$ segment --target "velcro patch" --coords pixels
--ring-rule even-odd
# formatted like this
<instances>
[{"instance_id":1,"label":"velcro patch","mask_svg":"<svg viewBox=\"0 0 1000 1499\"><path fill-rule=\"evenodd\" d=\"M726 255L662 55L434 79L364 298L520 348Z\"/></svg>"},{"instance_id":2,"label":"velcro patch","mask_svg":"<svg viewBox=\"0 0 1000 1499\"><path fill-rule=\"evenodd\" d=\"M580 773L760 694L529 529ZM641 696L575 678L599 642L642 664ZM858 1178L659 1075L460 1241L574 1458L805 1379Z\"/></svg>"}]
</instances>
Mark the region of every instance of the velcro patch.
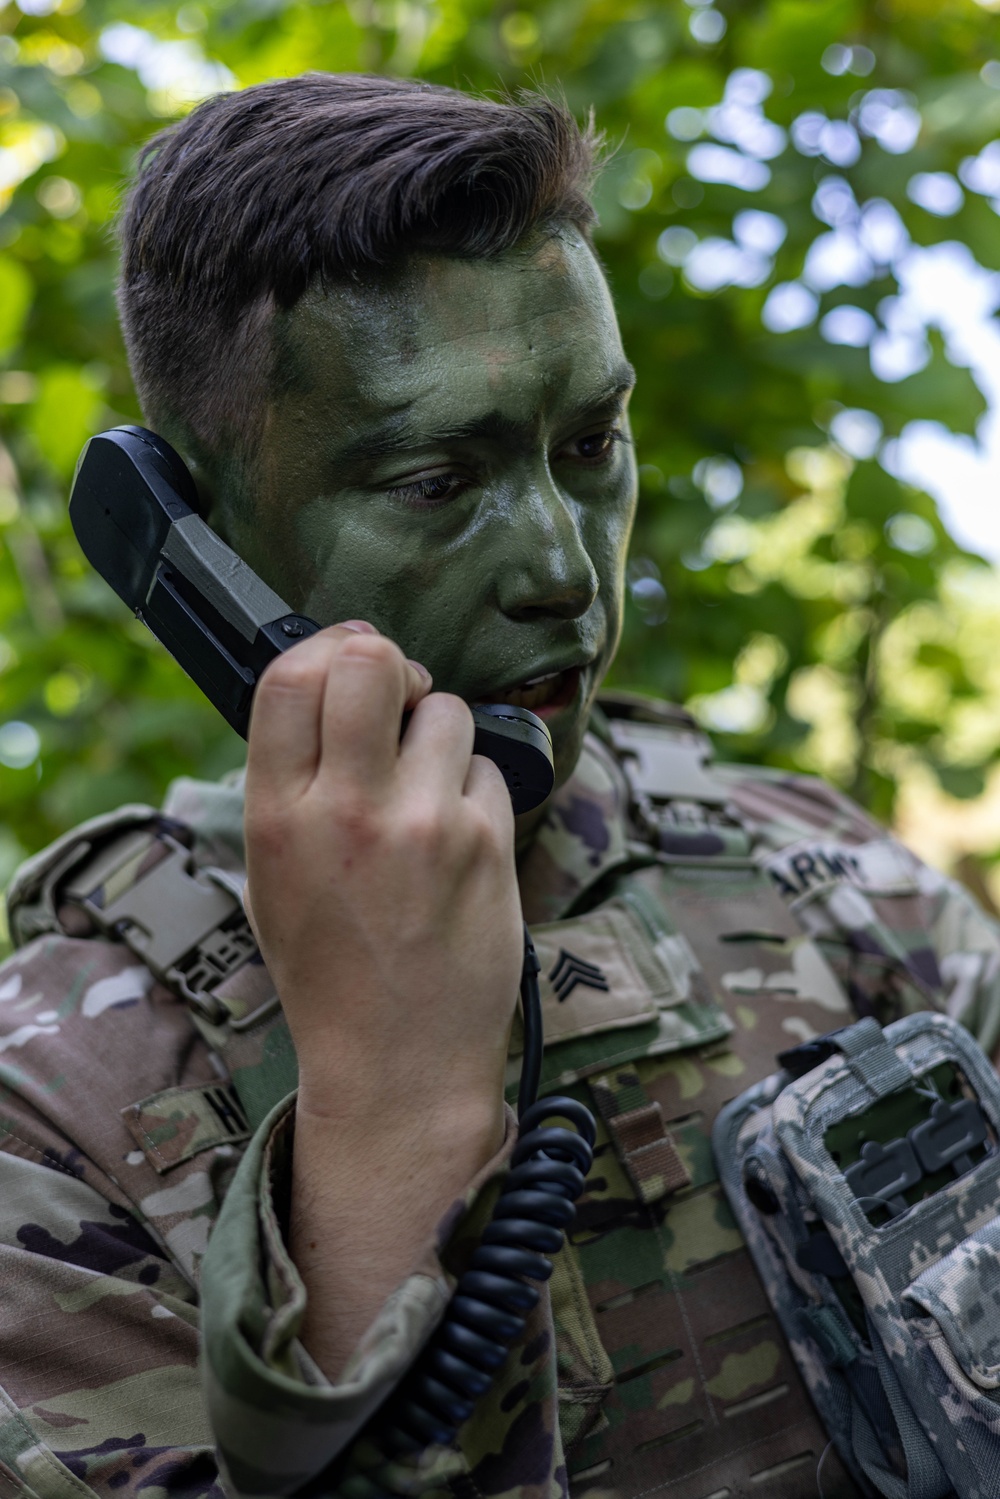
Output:
<instances>
[{"instance_id":1,"label":"velcro patch","mask_svg":"<svg viewBox=\"0 0 1000 1499\"><path fill-rule=\"evenodd\" d=\"M795 845L769 857L764 866L781 894L790 900L819 893L840 884L850 884L872 895L908 895L917 891L918 886L912 862L904 850L892 839L886 838L858 845L850 845L820 840Z\"/></svg>"},{"instance_id":2,"label":"velcro patch","mask_svg":"<svg viewBox=\"0 0 1000 1499\"><path fill-rule=\"evenodd\" d=\"M578 918L534 927L532 935L541 966L540 983L545 1037L547 1043L638 1024L654 1019L660 1006L679 998L662 963L657 958L650 939L624 906L612 903Z\"/></svg>"},{"instance_id":3,"label":"velcro patch","mask_svg":"<svg viewBox=\"0 0 1000 1499\"><path fill-rule=\"evenodd\" d=\"M156 1171L162 1174L204 1150L238 1143L249 1139L251 1132L240 1102L231 1084L216 1082L193 1087L179 1087L165 1090L121 1110L124 1123Z\"/></svg>"}]
</instances>

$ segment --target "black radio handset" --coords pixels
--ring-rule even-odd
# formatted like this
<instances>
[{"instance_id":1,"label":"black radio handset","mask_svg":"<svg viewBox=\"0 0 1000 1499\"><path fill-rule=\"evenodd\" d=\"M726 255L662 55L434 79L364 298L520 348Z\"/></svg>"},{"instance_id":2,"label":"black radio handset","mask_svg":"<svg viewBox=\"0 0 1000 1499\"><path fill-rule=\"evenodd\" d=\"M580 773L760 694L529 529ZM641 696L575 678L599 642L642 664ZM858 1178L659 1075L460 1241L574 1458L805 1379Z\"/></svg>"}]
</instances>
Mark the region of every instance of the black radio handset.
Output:
<instances>
[{"instance_id":1,"label":"black radio handset","mask_svg":"<svg viewBox=\"0 0 1000 1499\"><path fill-rule=\"evenodd\" d=\"M161 642L239 734L247 736L253 692L265 667L280 653L322 628L312 619L294 613L199 516L193 480L179 456L162 438L138 426L121 426L91 437L80 457L68 508L74 532L88 561ZM493 760L504 775L516 814L540 805L551 792L554 778L551 739L543 721L528 711L509 704L475 706L475 752Z\"/></svg>"}]
</instances>

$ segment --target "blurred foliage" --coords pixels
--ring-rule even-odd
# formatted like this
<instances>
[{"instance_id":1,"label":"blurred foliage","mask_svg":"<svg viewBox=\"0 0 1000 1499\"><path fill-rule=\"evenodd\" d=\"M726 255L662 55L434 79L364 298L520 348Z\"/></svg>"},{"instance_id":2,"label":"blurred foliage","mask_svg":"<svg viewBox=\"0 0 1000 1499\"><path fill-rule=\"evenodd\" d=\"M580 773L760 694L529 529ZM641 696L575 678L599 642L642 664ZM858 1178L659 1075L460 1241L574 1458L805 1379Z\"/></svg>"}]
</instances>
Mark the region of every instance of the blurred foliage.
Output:
<instances>
[{"instance_id":1,"label":"blurred foliage","mask_svg":"<svg viewBox=\"0 0 1000 1499\"><path fill-rule=\"evenodd\" d=\"M217 774L239 761L242 747L153 641L86 568L66 523L65 498L75 458L90 431L138 416L114 316L113 212L138 143L209 92L313 68L411 73L464 88L560 88L579 115L592 106L614 152L598 188L599 238L640 382L633 409L644 499L630 570L630 612L614 680L690 704L731 755L823 770L887 817L899 779L916 763L955 795L974 795L1000 740L1000 592L994 571L950 540L929 497L904 486L880 463L907 422L923 418L973 433L984 398L937 330L914 321L898 292L912 249L957 240L989 272L1000 264L1000 71L996 15L971 0L797 0L551 0L521 7L506 0L186 0L179 8L142 0L0 0L0 884L17 858L81 818L130 800L156 800L173 773Z\"/></svg>"}]
</instances>

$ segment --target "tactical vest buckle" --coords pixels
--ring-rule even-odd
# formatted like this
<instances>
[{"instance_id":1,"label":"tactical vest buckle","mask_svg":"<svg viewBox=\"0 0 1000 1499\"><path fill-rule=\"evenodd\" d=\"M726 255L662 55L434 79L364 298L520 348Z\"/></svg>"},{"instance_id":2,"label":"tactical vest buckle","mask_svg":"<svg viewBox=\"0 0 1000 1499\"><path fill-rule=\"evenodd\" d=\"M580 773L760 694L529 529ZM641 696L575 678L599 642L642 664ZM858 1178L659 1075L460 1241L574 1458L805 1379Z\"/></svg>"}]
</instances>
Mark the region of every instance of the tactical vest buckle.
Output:
<instances>
[{"instance_id":1,"label":"tactical vest buckle","mask_svg":"<svg viewBox=\"0 0 1000 1499\"><path fill-rule=\"evenodd\" d=\"M91 864L64 891L65 898L81 905L101 934L124 943L150 970L156 979L188 1003L214 1025L226 1020L228 1011L212 991L258 951L239 896L208 871L198 871L190 852L169 834L161 831L157 839L167 852L149 871L107 904L100 904L100 883Z\"/></svg>"},{"instance_id":2,"label":"tactical vest buckle","mask_svg":"<svg viewBox=\"0 0 1000 1499\"><path fill-rule=\"evenodd\" d=\"M613 742L624 763L628 780L633 791L657 801L674 800L688 801L707 806L723 807L730 799L726 788L711 775L708 765L712 746L705 736L696 732L677 732L667 735L660 726L623 719L612 719L609 726Z\"/></svg>"},{"instance_id":3,"label":"tactical vest buckle","mask_svg":"<svg viewBox=\"0 0 1000 1499\"><path fill-rule=\"evenodd\" d=\"M778 1066L790 1075L793 1080L799 1080L831 1057L837 1054L840 1049L836 1039L838 1030L813 1038L777 1054L776 1059Z\"/></svg>"}]
</instances>

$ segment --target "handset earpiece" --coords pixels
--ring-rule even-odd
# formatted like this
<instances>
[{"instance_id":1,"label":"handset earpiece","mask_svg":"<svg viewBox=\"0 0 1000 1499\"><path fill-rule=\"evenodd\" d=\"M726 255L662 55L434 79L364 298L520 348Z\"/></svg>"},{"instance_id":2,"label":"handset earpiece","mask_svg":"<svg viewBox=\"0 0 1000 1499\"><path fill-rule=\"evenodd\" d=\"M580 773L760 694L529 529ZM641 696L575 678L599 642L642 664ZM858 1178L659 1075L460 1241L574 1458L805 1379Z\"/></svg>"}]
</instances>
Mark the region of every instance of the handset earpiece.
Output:
<instances>
[{"instance_id":1,"label":"handset earpiece","mask_svg":"<svg viewBox=\"0 0 1000 1499\"><path fill-rule=\"evenodd\" d=\"M195 485L180 457L164 439L138 426L121 426L91 437L80 457L70 498L70 521L85 556L116 593L151 630L240 736L247 737L253 692L265 667L279 654L322 628L312 619L295 613L197 514ZM475 752L491 759L503 773L516 814L540 805L551 792L554 778L551 739L543 721L526 709L501 704L475 706Z\"/></svg>"}]
</instances>

